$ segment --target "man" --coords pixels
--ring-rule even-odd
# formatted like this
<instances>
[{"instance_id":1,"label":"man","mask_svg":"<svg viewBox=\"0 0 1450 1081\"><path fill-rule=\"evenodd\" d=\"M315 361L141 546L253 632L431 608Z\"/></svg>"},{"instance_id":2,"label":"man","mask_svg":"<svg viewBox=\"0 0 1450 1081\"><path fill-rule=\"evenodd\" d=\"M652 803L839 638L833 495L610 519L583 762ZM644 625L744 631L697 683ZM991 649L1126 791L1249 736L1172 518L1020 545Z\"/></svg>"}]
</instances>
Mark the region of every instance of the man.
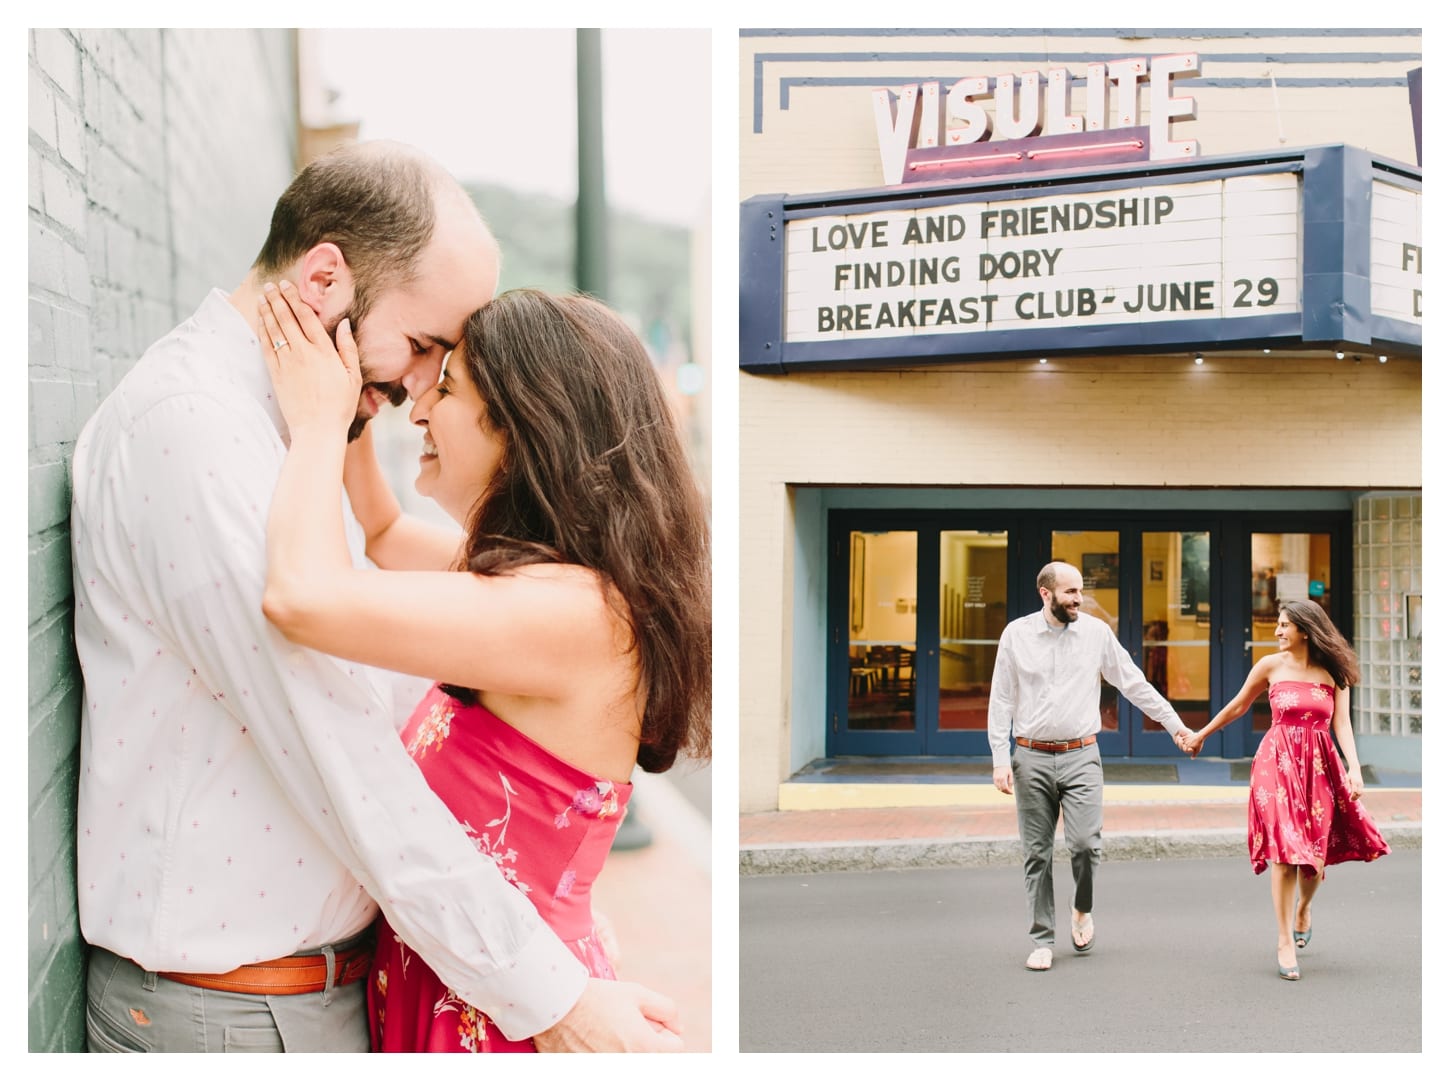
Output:
<instances>
[{"instance_id":1,"label":"man","mask_svg":"<svg viewBox=\"0 0 1450 1081\"><path fill-rule=\"evenodd\" d=\"M1079 611L1083 603L1083 579L1077 567L1057 561L1047 564L1036 578L1043 610L1010 622L1000 638L989 699L989 742L993 755L993 783L999 791L1016 797L1033 946L1025 966L1040 972L1051 968L1055 938L1055 911L1052 869L1055 834L1060 812L1075 883L1071 928L1074 950L1085 953L1094 946L1093 903L1094 876L1101 856L1102 804L1102 764L1096 741L1100 727L1100 678L1104 678L1178 740L1189 731L1166 700L1151 686L1103 621Z\"/></svg>"},{"instance_id":2,"label":"man","mask_svg":"<svg viewBox=\"0 0 1450 1081\"><path fill-rule=\"evenodd\" d=\"M265 283L290 279L330 329L347 316L356 330L365 380L354 436L381 405L431 388L468 315L492 297L498 277L498 246L461 187L428 158L396 144L365 144L336 152L304 169L277 202L268 238L248 276L232 294L214 290L193 316L149 349L92 416L77 442L73 466L76 641L85 680L78 829L79 919L91 950L87 1015L90 1050L367 1050L368 931L380 903L394 927L466 1001L487 1013L510 1038L534 1036L541 1050L680 1050L674 1004L638 986L594 980L425 785L398 738L396 726L417 699L396 703L388 675L291 646L262 616L267 508L286 450L286 435L257 339L256 298ZM361 560L361 536L352 522L354 558Z\"/></svg>"}]
</instances>

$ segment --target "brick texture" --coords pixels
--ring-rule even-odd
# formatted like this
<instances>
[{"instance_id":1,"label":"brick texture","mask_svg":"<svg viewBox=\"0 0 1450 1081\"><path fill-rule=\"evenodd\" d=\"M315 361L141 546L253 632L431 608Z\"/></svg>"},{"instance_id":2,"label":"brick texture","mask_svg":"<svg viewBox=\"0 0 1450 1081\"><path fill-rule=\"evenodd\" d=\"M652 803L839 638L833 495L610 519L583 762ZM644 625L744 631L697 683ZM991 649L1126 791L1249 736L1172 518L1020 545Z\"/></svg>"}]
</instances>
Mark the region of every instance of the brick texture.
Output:
<instances>
[{"instance_id":1,"label":"brick texture","mask_svg":"<svg viewBox=\"0 0 1450 1081\"><path fill-rule=\"evenodd\" d=\"M154 339L192 311L209 288L239 283L262 240L275 196L293 175L295 143L295 34L285 30L208 31L34 29L28 34L28 372L30 389L28 419L28 834L29 1050L84 1050L84 947L77 919L74 838L82 693L72 634L68 464L77 434L101 399Z\"/></svg>"}]
</instances>

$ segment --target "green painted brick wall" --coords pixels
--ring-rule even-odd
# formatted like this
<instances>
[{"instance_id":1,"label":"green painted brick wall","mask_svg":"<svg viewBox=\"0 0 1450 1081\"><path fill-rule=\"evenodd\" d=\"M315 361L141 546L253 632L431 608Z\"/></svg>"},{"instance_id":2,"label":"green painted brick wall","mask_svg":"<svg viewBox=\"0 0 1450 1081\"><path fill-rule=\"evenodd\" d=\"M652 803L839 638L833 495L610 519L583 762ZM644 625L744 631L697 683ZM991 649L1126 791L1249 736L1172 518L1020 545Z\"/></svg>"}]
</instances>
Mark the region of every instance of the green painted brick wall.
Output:
<instances>
[{"instance_id":1,"label":"green painted brick wall","mask_svg":"<svg viewBox=\"0 0 1450 1081\"><path fill-rule=\"evenodd\" d=\"M211 286L230 288L240 281L263 238L274 199L293 174L296 139L296 35L288 30L100 30L36 29L28 31L28 667L28 1042L30 1051L84 1051L84 945L78 924L74 849L82 687L74 649L69 529L69 462L76 436L96 406L151 342L192 311Z\"/></svg>"}]
</instances>

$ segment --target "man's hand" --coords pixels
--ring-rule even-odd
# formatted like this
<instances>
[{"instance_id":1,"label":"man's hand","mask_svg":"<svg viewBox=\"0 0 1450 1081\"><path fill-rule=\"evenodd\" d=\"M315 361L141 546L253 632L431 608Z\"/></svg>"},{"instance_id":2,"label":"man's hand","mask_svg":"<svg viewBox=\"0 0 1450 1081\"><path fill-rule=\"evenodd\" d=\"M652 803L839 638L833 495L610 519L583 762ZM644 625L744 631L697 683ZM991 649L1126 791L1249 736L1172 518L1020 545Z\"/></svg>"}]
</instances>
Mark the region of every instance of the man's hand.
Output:
<instances>
[{"instance_id":1,"label":"man's hand","mask_svg":"<svg viewBox=\"0 0 1450 1081\"><path fill-rule=\"evenodd\" d=\"M1196 758L1204 738L1196 732L1185 729L1174 733L1173 739L1179 748L1191 758Z\"/></svg>"},{"instance_id":2,"label":"man's hand","mask_svg":"<svg viewBox=\"0 0 1450 1081\"><path fill-rule=\"evenodd\" d=\"M993 783L997 790L1005 794L1012 795L1014 790L1011 765L993 768Z\"/></svg>"},{"instance_id":3,"label":"man's hand","mask_svg":"<svg viewBox=\"0 0 1450 1081\"><path fill-rule=\"evenodd\" d=\"M590 979L581 998L561 1022L533 1038L539 1052L619 1052L623 1051L684 1052L677 1007L672 1000L635 983Z\"/></svg>"}]
</instances>

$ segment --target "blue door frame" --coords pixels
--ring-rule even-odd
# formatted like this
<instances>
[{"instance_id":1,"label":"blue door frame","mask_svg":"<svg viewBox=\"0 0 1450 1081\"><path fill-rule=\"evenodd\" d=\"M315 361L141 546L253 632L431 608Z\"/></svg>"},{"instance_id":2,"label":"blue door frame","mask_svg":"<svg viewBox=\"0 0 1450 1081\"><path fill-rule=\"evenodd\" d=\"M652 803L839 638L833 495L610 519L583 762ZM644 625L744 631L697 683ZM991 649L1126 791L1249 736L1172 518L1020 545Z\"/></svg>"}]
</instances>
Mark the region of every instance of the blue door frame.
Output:
<instances>
[{"instance_id":1,"label":"blue door frame","mask_svg":"<svg viewBox=\"0 0 1450 1081\"><path fill-rule=\"evenodd\" d=\"M1036 573L1050 558L1053 531L1116 530L1120 539L1120 641L1139 666L1143 664L1141 573L1141 536L1144 531L1208 532L1210 539L1211 656L1209 718L1240 688L1253 661L1243 643L1251 638L1250 543L1254 532L1325 533L1331 535L1331 616L1342 629L1349 628L1352 558L1351 520L1347 512L1212 512L994 511L832 510L828 516L828 554L826 744L828 756L988 756L990 752L985 731L938 731L940 700L940 536L944 529L1007 533L1008 538L1007 619L1027 614L1041 607L1035 584ZM849 626L849 540L852 532L914 531L918 534L915 687L915 726L908 731L851 731L846 721L850 693ZM1103 752L1110 756L1171 756L1178 753L1166 732L1142 732L1139 711L1119 695L1117 731L1101 734ZM1246 716L1208 739L1201 754L1232 759L1250 757L1262 739Z\"/></svg>"}]
</instances>

